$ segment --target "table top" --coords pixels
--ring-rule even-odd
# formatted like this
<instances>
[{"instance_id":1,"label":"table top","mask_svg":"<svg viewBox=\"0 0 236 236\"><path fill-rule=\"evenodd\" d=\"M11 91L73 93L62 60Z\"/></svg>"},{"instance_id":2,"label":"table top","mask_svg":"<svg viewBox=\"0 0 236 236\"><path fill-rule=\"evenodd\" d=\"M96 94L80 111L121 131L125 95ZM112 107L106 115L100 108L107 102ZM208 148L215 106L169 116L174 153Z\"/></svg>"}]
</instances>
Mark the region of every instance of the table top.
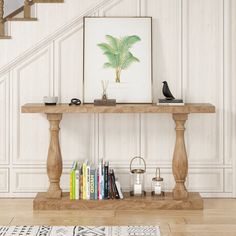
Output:
<instances>
[{"instance_id":1,"label":"table top","mask_svg":"<svg viewBox=\"0 0 236 236\"><path fill-rule=\"evenodd\" d=\"M57 113L55 114L62 113L171 113L175 114L180 113L215 113L215 106L211 104L207 103L187 103L184 105L167 105L145 104L118 104L114 106L94 106L94 104L82 104L79 106L74 105L70 106L68 104L46 105L39 103L29 103L22 106L21 109L21 113L43 113L50 114Z\"/></svg>"}]
</instances>

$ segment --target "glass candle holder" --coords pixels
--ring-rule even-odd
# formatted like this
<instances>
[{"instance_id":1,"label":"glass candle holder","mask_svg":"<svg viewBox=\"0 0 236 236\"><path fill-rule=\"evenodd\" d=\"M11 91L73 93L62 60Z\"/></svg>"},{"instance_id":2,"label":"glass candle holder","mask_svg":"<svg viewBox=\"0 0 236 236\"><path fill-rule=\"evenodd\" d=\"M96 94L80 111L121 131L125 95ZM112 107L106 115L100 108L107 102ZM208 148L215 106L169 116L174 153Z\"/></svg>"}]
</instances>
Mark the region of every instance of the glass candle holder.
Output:
<instances>
[{"instance_id":1,"label":"glass candle holder","mask_svg":"<svg viewBox=\"0 0 236 236\"><path fill-rule=\"evenodd\" d=\"M131 190L130 195L133 196L139 196L146 195L146 193L144 187L145 180L146 164L144 159L140 157L135 157L131 160L130 164L131 182ZM132 164L135 159L139 159L142 160L143 164L144 164L144 168L133 168Z\"/></svg>"},{"instance_id":2,"label":"glass candle holder","mask_svg":"<svg viewBox=\"0 0 236 236\"><path fill-rule=\"evenodd\" d=\"M156 175L153 179L152 177L151 190L152 197L153 196L164 196L164 180L160 175L160 168L156 168Z\"/></svg>"}]
</instances>

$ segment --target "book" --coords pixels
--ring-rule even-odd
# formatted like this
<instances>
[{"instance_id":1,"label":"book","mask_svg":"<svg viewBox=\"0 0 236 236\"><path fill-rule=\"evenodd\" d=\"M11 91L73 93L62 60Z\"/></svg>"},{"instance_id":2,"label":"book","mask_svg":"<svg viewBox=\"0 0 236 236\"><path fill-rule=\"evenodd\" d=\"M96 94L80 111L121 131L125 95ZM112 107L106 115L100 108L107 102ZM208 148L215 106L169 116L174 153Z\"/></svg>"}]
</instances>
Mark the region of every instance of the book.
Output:
<instances>
[{"instance_id":1,"label":"book","mask_svg":"<svg viewBox=\"0 0 236 236\"><path fill-rule=\"evenodd\" d=\"M87 177L86 184L86 199L89 200L90 200L90 166L87 162L87 172L86 179Z\"/></svg>"},{"instance_id":2,"label":"book","mask_svg":"<svg viewBox=\"0 0 236 236\"><path fill-rule=\"evenodd\" d=\"M74 161L71 168L70 177L70 199L73 200L75 199L75 172L77 164L75 161Z\"/></svg>"},{"instance_id":3,"label":"book","mask_svg":"<svg viewBox=\"0 0 236 236\"><path fill-rule=\"evenodd\" d=\"M83 199L86 200L87 198L87 183L86 185L87 181L87 162L84 162L83 165Z\"/></svg>"},{"instance_id":4,"label":"book","mask_svg":"<svg viewBox=\"0 0 236 236\"><path fill-rule=\"evenodd\" d=\"M80 168L80 199L83 199L83 164Z\"/></svg>"},{"instance_id":5,"label":"book","mask_svg":"<svg viewBox=\"0 0 236 236\"><path fill-rule=\"evenodd\" d=\"M119 198L121 199L125 198L123 196L122 190L121 192L121 187L120 183L116 180L115 182L117 190L118 190Z\"/></svg>"},{"instance_id":6,"label":"book","mask_svg":"<svg viewBox=\"0 0 236 236\"><path fill-rule=\"evenodd\" d=\"M185 105L183 101L183 99L175 99L171 100L165 99L158 99L158 101L157 105L173 105L177 106L179 105L181 106Z\"/></svg>"},{"instance_id":7,"label":"book","mask_svg":"<svg viewBox=\"0 0 236 236\"><path fill-rule=\"evenodd\" d=\"M77 166L74 174L75 182L75 198L77 201L80 197L80 183L79 185L80 181L80 175L79 164L77 161Z\"/></svg>"},{"instance_id":8,"label":"book","mask_svg":"<svg viewBox=\"0 0 236 236\"><path fill-rule=\"evenodd\" d=\"M108 199L108 194L109 190L108 185L109 184L108 181L109 183L108 174L109 166L109 162L105 162L104 169L104 199Z\"/></svg>"},{"instance_id":9,"label":"book","mask_svg":"<svg viewBox=\"0 0 236 236\"><path fill-rule=\"evenodd\" d=\"M102 194L103 182L102 184L103 180L103 160L101 159L99 160L98 175L98 199L101 200L102 200Z\"/></svg>"},{"instance_id":10,"label":"book","mask_svg":"<svg viewBox=\"0 0 236 236\"><path fill-rule=\"evenodd\" d=\"M94 192L95 191L94 195L95 195L94 199L97 200L98 198L98 172L96 168L95 171L95 177L94 178L95 184L94 188L95 188Z\"/></svg>"},{"instance_id":11,"label":"book","mask_svg":"<svg viewBox=\"0 0 236 236\"><path fill-rule=\"evenodd\" d=\"M70 199L73 200L83 199L84 200L89 200L116 199L123 198L122 192L119 184L116 180L114 170L109 168L109 162L107 161L104 163L103 159L100 159L97 168L94 164L90 165L88 161L84 161L81 166L78 161L74 161L71 168L70 175Z\"/></svg>"},{"instance_id":12,"label":"book","mask_svg":"<svg viewBox=\"0 0 236 236\"><path fill-rule=\"evenodd\" d=\"M70 173L70 200L73 200L73 183L74 173L73 169Z\"/></svg>"},{"instance_id":13,"label":"book","mask_svg":"<svg viewBox=\"0 0 236 236\"><path fill-rule=\"evenodd\" d=\"M183 103L183 99L171 99L173 100L169 99L158 99L159 103Z\"/></svg>"},{"instance_id":14,"label":"book","mask_svg":"<svg viewBox=\"0 0 236 236\"><path fill-rule=\"evenodd\" d=\"M104 188L105 190L104 185L104 165L102 165L102 170L101 183L101 192L102 198L100 199L105 199L104 196Z\"/></svg>"},{"instance_id":15,"label":"book","mask_svg":"<svg viewBox=\"0 0 236 236\"><path fill-rule=\"evenodd\" d=\"M113 199L114 198L113 187L112 179L111 170L109 173L109 199Z\"/></svg>"},{"instance_id":16,"label":"book","mask_svg":"<svg viewBox=\"0 0 236 236\"><path fill-rule=\"evenodd\" d=\"M90 198L91 200L95 200L95 168L92 166L91 165L90 172Z\"/></svg>"},{"instance_id":17,"label":"book","mask_svg":"<svg viewBox=\"0 0 236 236\"><path fill-rule=\"evenodd\" d=\"M111 173L111 179L113 188L114 198L119 199L120 198L118 190L115 181L116 183L114 171L112 168Z\"/></svg>"}]
</instances>

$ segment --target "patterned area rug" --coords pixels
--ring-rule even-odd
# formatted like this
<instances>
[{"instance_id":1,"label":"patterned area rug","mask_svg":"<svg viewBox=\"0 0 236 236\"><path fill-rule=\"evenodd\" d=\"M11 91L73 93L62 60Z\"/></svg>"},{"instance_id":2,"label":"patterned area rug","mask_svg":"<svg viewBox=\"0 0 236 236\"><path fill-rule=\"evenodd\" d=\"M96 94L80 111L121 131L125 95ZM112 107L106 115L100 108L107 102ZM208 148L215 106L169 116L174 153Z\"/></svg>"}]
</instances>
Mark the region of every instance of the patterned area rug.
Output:
<instances>
[{"instance_id":1,"label":"patterned area rug","mask_svg":"<svg viewBox=\"0 0 236 236\"><path fill-rule=\"evenodd\" d=\"M160 236L160 230L159 226L102 226L98 227L92 226L13 226L7 227L9 226L0 226L0 236Z\"/></svg>"}]
</instances>

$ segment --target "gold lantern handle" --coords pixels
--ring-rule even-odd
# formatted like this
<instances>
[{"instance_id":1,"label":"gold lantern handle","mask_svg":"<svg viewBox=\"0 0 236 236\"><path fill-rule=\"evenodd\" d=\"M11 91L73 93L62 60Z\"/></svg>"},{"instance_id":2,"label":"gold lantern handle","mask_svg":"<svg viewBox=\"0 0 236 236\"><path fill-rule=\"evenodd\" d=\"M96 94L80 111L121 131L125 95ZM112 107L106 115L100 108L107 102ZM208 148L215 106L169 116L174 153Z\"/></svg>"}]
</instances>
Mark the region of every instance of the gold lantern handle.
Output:
<instances>
[{"instance_id":1,"label":"gold lantern handle","mask_svg":"<svg viewBox=\"0 0 236 236\"><path fill-rule=\"evenodd\" d=\"M137 173L141 174L146 172L146 163L144 159L142 157L136 156L137 157L133 157L131 160L130 165L130 172L133 173ZM142 169L132 169L132 164L135 159L139 159L143 161L145 169L144 167L144 170Z\"/></svg>"}]
</instances>

